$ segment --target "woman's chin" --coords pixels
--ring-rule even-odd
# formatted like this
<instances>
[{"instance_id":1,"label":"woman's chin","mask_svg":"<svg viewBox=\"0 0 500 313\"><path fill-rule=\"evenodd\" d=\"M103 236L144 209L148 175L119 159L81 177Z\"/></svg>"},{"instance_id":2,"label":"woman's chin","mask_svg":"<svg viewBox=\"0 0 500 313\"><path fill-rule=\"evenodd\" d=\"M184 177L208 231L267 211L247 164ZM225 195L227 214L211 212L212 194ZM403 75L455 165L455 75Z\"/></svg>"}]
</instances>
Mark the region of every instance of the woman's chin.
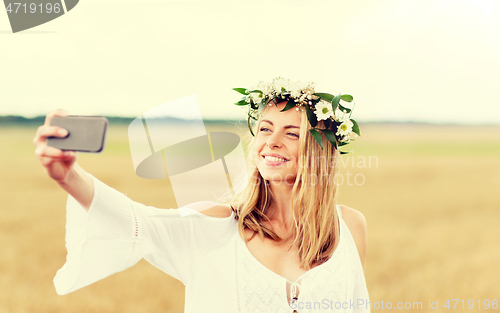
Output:
<instances>
[{"instance_id":1,"label":"woman's chin","mask_svg":"<svg viewBox=\"0 0 500 313\"><path fill-rule=\"evenodd\" d=\"M263 173L261 171L261 176L262 176L264 180L271 184L279 185L280 184L284 184L292 186L295 183L296 177L295 175L288 173L289 174L271 173L267 173L269 172Z\"/></svg>"}]
</instances>

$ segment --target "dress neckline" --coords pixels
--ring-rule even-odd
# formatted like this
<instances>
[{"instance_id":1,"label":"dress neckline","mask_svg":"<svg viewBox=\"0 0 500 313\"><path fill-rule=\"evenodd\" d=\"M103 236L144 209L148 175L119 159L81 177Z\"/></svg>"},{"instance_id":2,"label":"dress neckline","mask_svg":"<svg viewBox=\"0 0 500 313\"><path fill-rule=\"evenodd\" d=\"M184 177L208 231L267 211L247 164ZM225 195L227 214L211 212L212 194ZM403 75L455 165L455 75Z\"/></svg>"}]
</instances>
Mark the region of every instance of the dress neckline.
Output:
<instances>
[{"instance_id":1,"label":"dress neckline","mask_svg":"<svg viewBox=\"0 0 500 313\"><path fill-rule=\"evenodd\" d=\"M238 232L236 233L237 239L245 252L252 261L257 264L257 266L262 268L273 276L283 281L287 282L291 284L296 284L300 281L311 272L323 267L330 263L332 259L336 258L338 254L339 247L340 248L343 241L344 233L343 229L344 227L343 222L344 224L343 218L339 215L338 221L339 223L339 241L334 251L330 257L324 262L308 270L300 276L293 282L283 276L280 275L273 271L263 264L251 253L246 244L244 240L239 234Z\"/></svg>"}]
</instances>

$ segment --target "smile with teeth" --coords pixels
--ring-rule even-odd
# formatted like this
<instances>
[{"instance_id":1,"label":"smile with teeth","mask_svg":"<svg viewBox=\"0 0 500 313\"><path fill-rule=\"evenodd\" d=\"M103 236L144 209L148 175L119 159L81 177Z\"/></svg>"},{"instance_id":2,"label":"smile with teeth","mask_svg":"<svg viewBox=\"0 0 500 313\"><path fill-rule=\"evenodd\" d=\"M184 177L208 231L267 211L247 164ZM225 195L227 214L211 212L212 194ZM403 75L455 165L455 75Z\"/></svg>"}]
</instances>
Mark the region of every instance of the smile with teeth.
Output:
<instances>
[{"instance_id":1,"label":"smile with teeth","mask_svg":"<svg viewBox=\"0 0 500 313\"><path fill-rule=\"evenodd\" d=\"M264 156L263 155L264 159L265 159L272 162L285 162L289 161L287 159L271 156L266 156L268 155Z\"/></svg>"}]
</instances>

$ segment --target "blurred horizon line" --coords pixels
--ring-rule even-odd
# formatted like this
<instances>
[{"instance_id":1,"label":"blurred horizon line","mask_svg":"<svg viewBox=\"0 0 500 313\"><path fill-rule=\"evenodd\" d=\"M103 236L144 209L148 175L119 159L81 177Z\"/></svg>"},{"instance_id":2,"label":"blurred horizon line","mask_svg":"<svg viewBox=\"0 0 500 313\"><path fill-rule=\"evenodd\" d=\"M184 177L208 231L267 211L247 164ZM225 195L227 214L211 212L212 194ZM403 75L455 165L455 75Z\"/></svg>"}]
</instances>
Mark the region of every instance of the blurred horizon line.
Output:
<instances>
[{"instance_id":1,"label":"blurred horizon line","mask_svg":"<svg viewBox=\"0 0 500 313\"><path fill-rule=\"evenodd\" d=\"M431 125L454 126L500 126L500 122L485 122L481 123L461 122L439 122L415 120L365 120L357 118L357 122L361 124L397 124L420 125ZM20 124L18 125L38 124L42 125L45 120L45 116L41 115L33 117L26 117L22 115L0 115L0 125L7 125ZM246 123L246 119L236 119L222 118L218 119L208 118L202 121L209 124L229 124ZM110 116L108 115L87 115L90 116L104 116L113 124L129 124L137 117ZM154 120L164 120L174 124L195 122L195 120L186 119L171 117L155 117Z\"/></svg>"}]
</instances>

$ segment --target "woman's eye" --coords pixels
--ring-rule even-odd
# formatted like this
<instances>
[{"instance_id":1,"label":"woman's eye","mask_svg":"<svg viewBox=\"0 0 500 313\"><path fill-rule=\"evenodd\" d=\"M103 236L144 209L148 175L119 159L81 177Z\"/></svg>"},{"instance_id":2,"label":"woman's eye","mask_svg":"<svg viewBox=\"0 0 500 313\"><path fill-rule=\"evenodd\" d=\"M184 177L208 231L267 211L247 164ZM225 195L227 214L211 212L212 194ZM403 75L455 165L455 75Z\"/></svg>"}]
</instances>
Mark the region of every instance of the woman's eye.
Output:
<instances>
[{"instance_id":1,"label":"woman's eye","mask_svg":"<svg viewBox=\"0 0 500 313\"><path fill-rule=\"evenodd\" d=\"M259 131L271 131L267 128L263 127L259 129L261 130Z\"/></svg>"},{"instance_id":2,"label":"woman's eye","mask_svg":"<svg viewBox=\"0 0 500 313\"><path fill-rule=\"evenodd\" d=\"M288 133L289 135L299 138L299 135L294 133Z\"/></svg>"}]
</instances>

